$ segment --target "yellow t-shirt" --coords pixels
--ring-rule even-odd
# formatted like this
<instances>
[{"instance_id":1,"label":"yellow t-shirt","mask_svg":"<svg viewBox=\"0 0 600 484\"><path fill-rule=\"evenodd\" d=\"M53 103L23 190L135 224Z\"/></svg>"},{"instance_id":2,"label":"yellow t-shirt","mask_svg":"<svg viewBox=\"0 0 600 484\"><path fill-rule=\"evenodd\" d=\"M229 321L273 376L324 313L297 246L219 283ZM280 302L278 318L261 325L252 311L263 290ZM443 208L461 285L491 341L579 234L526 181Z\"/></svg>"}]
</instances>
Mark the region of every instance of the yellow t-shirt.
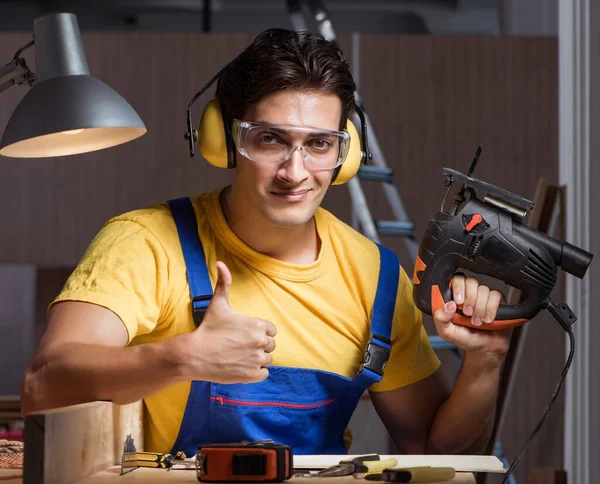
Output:
<instances>
[{"instance_id":1,"label":"yellow t-shirt","mask_svg":"<svg viewBox=\"0 0 600 484\"><path fill-rule=\"evenodd\" d=\"M232 275L230 305L239 313L272 321L277 327L276 348L273 354L273 365L318 369L352 378L359 370L369 336L369 321L379 276L379 251L374 243L320 207L314 216L321 243L320 253L316 261L307 265L298 265L273 259L250 248L229 228L219 202L220 189L192 199L213 288L217 277L215 265L219 259L227 265ZM51 304L67 300L85 301L108 308L121 318L128 332L130 345L152 343L194 330L185 266L176 227L167 203L123 214L108 221L92 242L60 294ZM418 381L432 374L440 365L422 325L420 312L413 303L411 281L401 269L392 333L392 350L382 380L369 389L377 392L395 389ZM169 452L178 434L191 383L174 384L146 399L145 449L153 451Z\"/></svg>"}]
</instances>

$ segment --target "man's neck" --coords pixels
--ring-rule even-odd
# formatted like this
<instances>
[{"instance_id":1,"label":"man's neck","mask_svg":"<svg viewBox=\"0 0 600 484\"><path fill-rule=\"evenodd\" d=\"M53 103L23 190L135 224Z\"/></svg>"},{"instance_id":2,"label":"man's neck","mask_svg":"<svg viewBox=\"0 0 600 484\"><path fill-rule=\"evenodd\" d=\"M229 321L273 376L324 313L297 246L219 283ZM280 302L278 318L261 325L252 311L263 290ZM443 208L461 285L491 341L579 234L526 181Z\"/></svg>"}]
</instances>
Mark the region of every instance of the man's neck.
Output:
<instances>
[{"instance_id":1,"label":"man's neck","mask_svg":"<svg viewBox=\"0 0 600 484\"><path fill-rule=\"evenodd\" d=\"M321 244L316 227L314 217L304 226L285 228L274 226L253 212L249 211L246 203L242 200L235 197L230 186L221 192L220 202L226 221L233 232L247 245L259 252L275 259L296 264L310 264L317 259Z\"/></svg>"}]
</instances>

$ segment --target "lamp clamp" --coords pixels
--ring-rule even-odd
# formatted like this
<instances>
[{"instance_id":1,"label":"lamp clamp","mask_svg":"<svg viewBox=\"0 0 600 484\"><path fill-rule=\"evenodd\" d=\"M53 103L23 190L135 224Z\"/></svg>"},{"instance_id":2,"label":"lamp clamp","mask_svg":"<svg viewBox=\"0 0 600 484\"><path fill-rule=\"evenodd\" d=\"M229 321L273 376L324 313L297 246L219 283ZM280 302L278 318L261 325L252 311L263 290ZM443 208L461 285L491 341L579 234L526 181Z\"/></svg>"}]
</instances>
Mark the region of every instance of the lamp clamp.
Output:
<instances>
[{"instance_id":1,"label":"lamp clamp","mask_svg":"<svg viewBox=\"0 0 600 484\"><path fill-rule=\"evenodd\" d=\"M32 41L17 51L14 56L12 61L0 69L0 93L14 86L27 83L30 87L36 82L36 74L29 69L24 58L20 57L21 52L34 45L34 41ZM12 76L2 82L2 79L12 74Z\"/></svg>"}]
</instances>

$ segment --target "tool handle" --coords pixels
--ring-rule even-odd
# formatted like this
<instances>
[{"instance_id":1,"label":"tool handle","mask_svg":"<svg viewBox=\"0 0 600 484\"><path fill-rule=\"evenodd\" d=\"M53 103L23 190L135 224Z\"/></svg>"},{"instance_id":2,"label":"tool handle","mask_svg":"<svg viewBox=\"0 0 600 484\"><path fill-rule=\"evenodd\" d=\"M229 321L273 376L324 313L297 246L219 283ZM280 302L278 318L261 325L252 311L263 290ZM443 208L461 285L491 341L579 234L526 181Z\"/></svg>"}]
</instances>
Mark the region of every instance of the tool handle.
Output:
<instances>
[{"instance_id":1,"label":"tool handle","mask_svg":"<svg viewBox=\"0 0 600 484\"><path fill-rule=\"evenodd\" d=\"M402 469L410 473L410 480L407 482L435 482L455 479L455 469L450 467L415 467L413 468Z\"/></svg>"},{"instance_id":2,"label":"tool handle","mask_svg":"<svg viewBox=\"0 0 600 484\"><path fill-rule=\"evenodd\" d=\"M524 300L518 304L514 305L502 303L498 308L495 320L491 323L484 323L478 327L472 324L471 317L464 315L461 308L458 308L452 322L459 325L471 327L476 329L491 330L505 329L518 326L526 322L533 317L548 304L543 298L543 296L533 288L526 292ZM443 264L441 261L436 267L432 274L431 287L431 304L432 314L439 309L447 302L453 300L451 285L452 278L459 268L452 264Z\"/></svg>"},{"instance_id":3,"label":"tool handle","mask_svg":"<svg viewBox=\"0 0 600 484\"><path fill-rule=\"evenodd\" d=\"M432 315L446 303L453 300L451 281L455 274L462 269L499 278L497 274L481 270L477 267L468 265L463 258L455 253L452 253L424 262L420 254L415 264L413 279L413 298L418 308L427 314ZM456 324L482 330L493 330L504 329L521 325L531 319L547 306L549 289L536 287L525 281L521 283L510 284L524 293L525 299L517 305L503 304L499 306L495 320L491 323L485 323L479 326L473 325L469 316L464 315L460 306L457 310L452 322Z\"/></svg>"},{"instance_id":4,"label":"tool handle","mask_svg":"<svg viewBox=\"0 0 600 484\"><path fill-rule=\"evenodd\" d=\"M454 479L456 473L454 469L449 467L432 467L422 466L424 467L398 468L387 469L377 476L376 474L365 476L366 480L389 482L399 482L403 483L422 482L440 482Z\"/></svg>"},{"instance_id":5,"label":"tool handle","mask_svg":"<svg viewBox=\"0 0 600 484\"><path fill-rule=\"evenodd\" d=\"M383 470L397 466L397 459L393 458L390 458L385 460L371 461L365 461L361 463L356 465L355 473L365 474L381 473Z\"/></svg>"},{"instance_id":6,"label":"tool handle","mask_svg":"<svg viewBox=\"0 0 600 484\"><path fill-rule=\"evenodd\" d=\"M375 453L371 453L369 454L365 454L349 457L340 461L340 464L349 463L361 463L364 461L377 461L381 460L379 454Z\"/></svg>"}]
</instances>

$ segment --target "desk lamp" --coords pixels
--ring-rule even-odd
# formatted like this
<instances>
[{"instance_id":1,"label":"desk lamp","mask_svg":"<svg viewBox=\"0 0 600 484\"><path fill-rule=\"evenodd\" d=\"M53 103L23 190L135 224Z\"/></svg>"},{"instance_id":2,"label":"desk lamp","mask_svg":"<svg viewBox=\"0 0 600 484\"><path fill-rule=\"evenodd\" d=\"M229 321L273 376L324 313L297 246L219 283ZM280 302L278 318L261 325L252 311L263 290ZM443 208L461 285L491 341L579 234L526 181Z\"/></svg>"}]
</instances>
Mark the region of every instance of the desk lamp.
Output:
<instances>
[{"instance_id":1,"label":"desk lamp","mask_svg":"<svg viewBox=\"0 0 600 484\"><path fill-rule=\"evenodd\" d=\"M135 139L145 134L147 130L139 116L127 102L109 86L90 75L77 20L73 13L57 13L35 19L33 40L16 52L12 61L0 70L0 93L16 85L28 84L33 87L20 102L9 120L0 142L0 155L19 158L55 157L94 151L118 145ZM36 73L32 72L20 56L22 52L35 44Z\"/></svg>"}]
</instances>

